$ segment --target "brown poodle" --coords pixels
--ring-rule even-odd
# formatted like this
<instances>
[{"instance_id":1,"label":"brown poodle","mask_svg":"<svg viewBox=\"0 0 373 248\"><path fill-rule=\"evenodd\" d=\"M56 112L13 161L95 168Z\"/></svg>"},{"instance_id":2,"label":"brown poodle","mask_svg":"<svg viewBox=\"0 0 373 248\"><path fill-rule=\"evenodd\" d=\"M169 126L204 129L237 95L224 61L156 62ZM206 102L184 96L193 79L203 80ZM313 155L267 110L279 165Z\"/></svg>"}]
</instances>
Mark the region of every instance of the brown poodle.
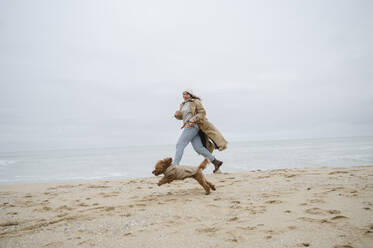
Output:
<instances>
[{"instance_id":1,"label":"brown poodle","mask_svg":"<svg viewBox=\"0 0 373 248\"><path fill-rule=\"evenodd\" d=\"M170 183L174 180L183 180L186 178L193 178L199 182L201 186L205 189L206 195L210 194L210 189L216 190L214 185L211 182L207 181L205 177L202 172L206 167L209 161L207 158L197 167L189 166L181 166L172 164L172 158L166 158L161 160L156 163L155 168L152 173L156 176L161 175L159 174L164 174L164 176L158 183L158 187L166 183Z\"/></svg>"}]
</instances>

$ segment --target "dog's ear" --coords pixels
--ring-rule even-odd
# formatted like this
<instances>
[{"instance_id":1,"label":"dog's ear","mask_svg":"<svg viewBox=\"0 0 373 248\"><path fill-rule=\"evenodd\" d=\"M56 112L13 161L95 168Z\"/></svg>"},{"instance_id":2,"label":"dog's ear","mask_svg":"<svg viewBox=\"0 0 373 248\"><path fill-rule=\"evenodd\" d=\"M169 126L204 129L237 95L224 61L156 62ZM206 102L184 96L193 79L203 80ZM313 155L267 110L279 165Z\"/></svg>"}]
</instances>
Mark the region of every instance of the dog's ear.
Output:
<instances>
[{"instance_id":1,"label":"dog's ear","mask_svg":"<svg viewBox=\"0 0 373 248\"><path fill-rule=\"evenodd\" d=\"M172 162L172 158L170 157L163 159L163 162L166 164L164 165L170 166Z\"/></svg>"},{"instance_id":2,"label":"dog's ear","mask_svg":"<svg viewBox=\"0 0 373 248\"><path fill-rule=\"evenodd\" d=\"M163 161L164 167L162 168L166 169L171 166L172 160L172 158L167 158L163 159Z\"/></svg>"}]
</instances>

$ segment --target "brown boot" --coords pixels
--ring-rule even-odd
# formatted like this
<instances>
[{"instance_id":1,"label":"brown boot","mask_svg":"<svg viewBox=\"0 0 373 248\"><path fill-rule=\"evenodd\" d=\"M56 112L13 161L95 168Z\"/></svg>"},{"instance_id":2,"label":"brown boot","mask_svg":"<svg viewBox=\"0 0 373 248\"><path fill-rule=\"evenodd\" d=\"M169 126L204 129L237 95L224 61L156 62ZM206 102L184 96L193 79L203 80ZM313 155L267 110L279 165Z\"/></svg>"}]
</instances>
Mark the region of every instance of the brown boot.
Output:
<instances>
[{"instance_id":1,"label":"brown boot","mask_svg":"<svg viewBox=\"0 0 373 248\"><path fill-rule=\"evenodd\" d=\"M213 172L214 173L215 173L219 170L220 166L224 163L223 162L216 159L215 159L211 162L214 164L215 168Z\"/></svg>"}]
</instances>

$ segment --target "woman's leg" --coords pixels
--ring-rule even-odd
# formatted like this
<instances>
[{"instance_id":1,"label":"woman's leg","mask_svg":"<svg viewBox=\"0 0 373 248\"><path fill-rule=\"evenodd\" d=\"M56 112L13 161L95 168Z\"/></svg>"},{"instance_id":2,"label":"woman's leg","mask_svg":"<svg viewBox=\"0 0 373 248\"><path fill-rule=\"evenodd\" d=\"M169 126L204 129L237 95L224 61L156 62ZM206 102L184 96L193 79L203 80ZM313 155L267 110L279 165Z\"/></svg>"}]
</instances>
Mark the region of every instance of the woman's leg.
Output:
<instances>
[{"instance_id":1,"label":"woman's leg","mask_svg":"<svg viewBox=\"0 0 373 248\"><path fill-rule=\"evenodd\" d=\"M192 127L185 127L181 135L178 140L176 147L176 152L173 161L174 164L179 165L181 159L185 148L191 141L198 133L198 128Z\"/></svg>"},{"instance_id":2,"label":"woman's leg","mask_svg":"<svg viewBox=\"0 0 373 248\"><path fill-rule=\"evenodd\" d=\"M200 137L197 131L197 135L195 135L191 141L193 147L196 152L206 157L212 162L215 158L203 145Z\"/></svg>"}]
</instances>

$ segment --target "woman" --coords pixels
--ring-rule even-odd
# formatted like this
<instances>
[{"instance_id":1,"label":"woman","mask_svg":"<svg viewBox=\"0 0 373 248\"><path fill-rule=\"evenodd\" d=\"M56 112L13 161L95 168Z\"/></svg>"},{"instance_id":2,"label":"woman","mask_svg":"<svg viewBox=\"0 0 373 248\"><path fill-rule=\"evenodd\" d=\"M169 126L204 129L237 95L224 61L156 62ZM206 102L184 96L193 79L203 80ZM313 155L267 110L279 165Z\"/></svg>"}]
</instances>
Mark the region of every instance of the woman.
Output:
<instances>
[{"instance_id":1,"label":"woman","mask_svg":"<svg viewBox=\"0 0 373 248\"><path fill-rule=\"evenodd\" d=\"M192 90L185 90L183 93L184 100L181 104L179 110L175 112L175 118L183 121L182 132L177 143L175 156L173 162L178 165L182 157L185 147L191 142L193 147L196 152L210 159L210 161L215 165L214 174L218 171L223 162L216 159L212 154L214 149L223 150L227 148L227 142L221 134L206 118L206 112L201 103L201 99L193 94Z\"/></svg>"}]
</instances>

